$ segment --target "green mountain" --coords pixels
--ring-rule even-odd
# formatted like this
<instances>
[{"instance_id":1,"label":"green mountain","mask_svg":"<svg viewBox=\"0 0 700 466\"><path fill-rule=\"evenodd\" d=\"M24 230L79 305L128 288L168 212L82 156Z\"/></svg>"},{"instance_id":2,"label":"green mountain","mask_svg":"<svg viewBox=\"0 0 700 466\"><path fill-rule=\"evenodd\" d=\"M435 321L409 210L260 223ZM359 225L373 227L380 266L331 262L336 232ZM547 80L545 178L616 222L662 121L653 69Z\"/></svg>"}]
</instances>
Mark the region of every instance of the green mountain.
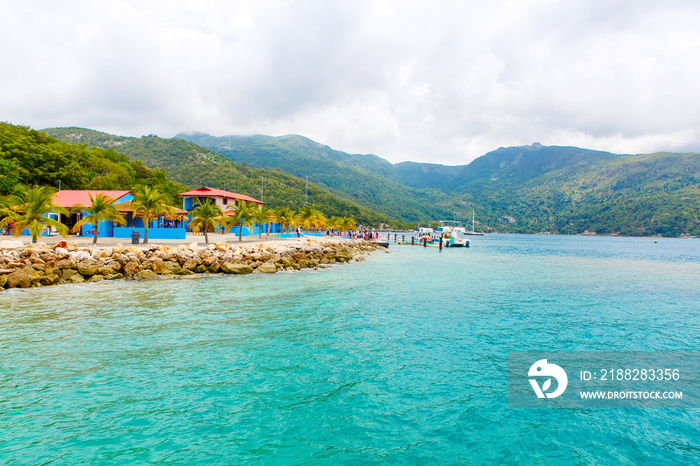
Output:
<instances>
[{"instance_id":1,"label":"green mountain","mask_svg":"<svg viewBox=\"0 0 700 466\"><path fill-rule=\"evenodd\" d=\"M257 198L261 198L272 207L285 206L295 210L304 205L307 187L305 181L279 170L271 169L255 169L244 164L238 164L212 151L190 142L180 139L165 139L151 135L138 138L118 136L82 128L51 128L43 130L54 138L79 146L94 147L111 150L147 167L161 169L169 178L189 187L194 188L205 185L227 190L245 193ZM382 214L309 182L308 187L308 201L327 216L346 216L355 218L359 223L366 225L397 224L394 217ZM263 176L265 179L263 193Z\"/></svg>"},{"instance_id":2,"label":"green mountain","mask_svg":"<svg viewBox=\"0 0 700 466\"><path fill-rule=\"evenodd\" d=\"M631 156L571 147L534 145L501 148L476 159L468 165L454 166L408 162L393 164L374 155L349 154L331 149L301 136L233 136L215 137L200 133L182 133L177 136L197 143L238 162L257 167L276 168L298 176L306 176L334 192L343 194L388 215L398 216L407 221L449 218L469 220L473 205L481 228L488 231L573 233L596 232L600 234L653 235L675 236L700 233L698 218L698 181L700 166L700 155L667 153Z\"/></svg>"}]
</instances>

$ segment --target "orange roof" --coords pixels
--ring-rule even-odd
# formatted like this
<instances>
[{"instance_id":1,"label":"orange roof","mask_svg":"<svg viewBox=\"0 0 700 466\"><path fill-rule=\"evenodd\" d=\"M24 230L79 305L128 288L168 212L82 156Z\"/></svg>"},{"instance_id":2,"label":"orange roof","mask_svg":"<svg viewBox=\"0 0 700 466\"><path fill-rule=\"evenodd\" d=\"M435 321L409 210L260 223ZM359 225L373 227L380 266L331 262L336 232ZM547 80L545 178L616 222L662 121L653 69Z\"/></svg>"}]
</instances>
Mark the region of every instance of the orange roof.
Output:
<instances>
[{"instance_id":1,"label":"orange roof","mask_svg":"<svg viewBox=\"0 0 700 466\"><path fill-rule=\"evenodd\" d=\"M214 197L220 197L228 199L239 199L247 202L251 202L259 204L266 204L262 201L258 200L246 195L203 186L197 189L183 193L179 193L180 196Z\"/></svg>"},{"instance_id":2,"label":"orange roof","mask_svg":"<svg viewBox=\"0 0 700 466\"><path fill-rule=\"evenodd\" d=\"M53 197L53 203L65 208L69 208L75 205L80 205L88 207L92 204L90 197L91 195L94 199L98 194L102 194L108 198L117 201L126 195L133 194L128 190L62 190L55 193Z\"/></svg>"}]
</instances>

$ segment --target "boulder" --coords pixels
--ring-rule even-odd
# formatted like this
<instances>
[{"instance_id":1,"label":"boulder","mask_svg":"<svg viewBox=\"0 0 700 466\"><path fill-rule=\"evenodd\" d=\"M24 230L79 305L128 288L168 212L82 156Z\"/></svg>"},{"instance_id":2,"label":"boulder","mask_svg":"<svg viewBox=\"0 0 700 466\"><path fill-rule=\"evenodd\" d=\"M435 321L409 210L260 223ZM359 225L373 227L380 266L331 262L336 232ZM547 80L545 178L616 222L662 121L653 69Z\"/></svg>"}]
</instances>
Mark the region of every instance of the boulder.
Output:
<instances>
[{"instance_id":1,"label":"boulder","mask_svg":"<svg viewBox=\"0 0 700 466\"><path fill-rule=\"evenodd\" d=\"M75 261L71 258L64 258L66 259L61 259L56 262L56 266L57 268L66 269L75 269L77 265Z\"/></svg>"},{"instance_id":2,"label":"boulder","mask_svg":"<svg viewBox=\"0 0 700 466\"><path fill-rule=\"evenodd\" d=\"M213 262L208 268L209 272L213 273L217 273L219 272L221 268L221 264L217 262Z\"/></svg>"},{"instance_id":3,"label":"boulder","mask_svg":"<svg viewBox=\"0 0 700 466\"><path fill-rule=\"evenodd\" d=\"M54 273L43 276L40 280L39 283L44 286L48 286L56 284L60 279L61 277L58 275Z\"/></svg>"},{"instance_id":4,"label":"boulder","mask_svg":"<svg viewBox=\"0 0 700 466\"><path fill-rule=\"evenodd\" d=\"M128 261L127 259L123 254L119 253L113 253L111 257L114 261L118 262L121 266L125 265Z\"/></svg>"},{"instance_id":5,"label":"boulder","mask_svg":"<svg viewBox=\"0 0 700 466\"><path fill-rule=\"evenodd\" d=\"M99 264L95 261L80 261L77 265L77 269L80 274L84 276L89 277L96 274L99 269Z\"/></svg>"},{"instance_id":6,"label":"boulder","mask_svg":"<svg viewBox=\"0 0 700 466\"><path fill-rule=\"evenodd\" d=\"M154 261L153 261L151 265L154 272L159 274L163 274L169 272L169 269L165 262L159 259L158 259Z\"/></svg>"},{"instance_id":7,"label":"boulder","mask_svg":"<svg viewBox=\"0 0 700 466\"><path fill-rule=\"evenodd\" d=\"M277 270L275 265L273 261L269 260L257 267L253 272L254 273L276 273Z\"/></svg>"},{"instance_id":8,"label":"boulder","mask_svg":"<svg viewBox=\"0 0 700 466\"><path fill-rule=\"evenodd\" d=\"M7 275L3 274L4 275L0 275L0 288L3 288L7 282Z\"/></svg>"},{"instance_id":9,"label":"boulder","mask_svg":"<svg viewBox=\"0 0 700 466\"><path fill-rule=\"evenodd\" d=\"M160 278L158 274L151 270L142 270L136 274L134 278L138 280L155 280Z\"/></svg>"},{"instance_id":10,"label":"boulder","mask_svg":"<svg viewBox=\"0 0 700 466\"><path fill-rule=\"evenodd\" d=\"M341 249L335 252L335 259L338 261L343 262L347 262L351 260L352 260L353 256L352 251L348 249Z\"/></svg>"},{"instance_id":11,"label":"boulder","mask_svg":"<svg viewBox=\"0 0 700 466\"><path fill-rule=\"evenodd\" d=\"M92 276L86 281L91 283L94 282L104 281L104 276L100 274L96 274Z\"/></svg>"},{"instance_id":12,"label":"boulder","mask_svg":"<svg viewBox=\"0 0 700 466\"><path fill-rule=\"evenodd\" d=\"M114 280L123 278L123 274L119 273L114 273L110 274L104 275L104 279L107 280Z\"/></svg>"},{"instance_id":13,"label":"boulder","mask_svg":"<svg viewBox=\"0 0 700 466\"><path fill-rule=\"evenodd\" d=\"M141 265L139 262L133 261L129 261L131 262L126 263L123 268L124 274L125 276L130 277L136 274L140 271L141 271Z\"/></svg>"},{"instance_id":14,"label":"boulder","mask_svg":"<svg viewBox=\"0 0 700 466\"><path fill-rule=\"evenodd\" d=\"M209 270L208 267L202 264L198 264L194 269L194 272L197 273L204 273L208 271Z\"/></svg>"},{"instance_id":15,"label":"boulder","mask_svg":"<svg viewBox=\"0 0 700 466\"><path fill-rule=\"evenodd\" d=\"M183 269L178 262L174 261L165 261L164 264L165 265L167 269L166 273L177 274L183 274L183 272L187 269Z\"/></svg>"},{"instance_id":16,"label":"boulder","mask_svg":"<svg viewBox=\"0 0 700 466\"><path fill-rule=\"evenodd\" d=\"M198 263L194 260L190 259L187 259L182 265L183 268L189 270L193 270L197 267Z\"/></svg>"},{"instance_id":17,"label":"boulder","mask_svg":"<svg viewBox=\"0 0 700 466\"><path fill-rule=\"evenodd\" d=\"M61 278L64 280L69 280L70 278L79 273L74 269L63 269L61 274Z\"/></svg>"},{"instance_id":18,"label":"boulder","mask_svg":"<svg viewBox=\"0 0 700 466\"><path fill-rule=\"evenodd\" d=\"M229 274L248 274L253 272L253 268L245 264L240 263L224 262L220 268L222 272Z\"/></svg>"},{"instance_id":19,"label":"boulder","mask_svg":"<svg viewBox=\"0 0 700 466\"><path fill-rule=\"evenodd\" d=\"M32 280L32 276L23 270L16 270L11 273L7 275L7 281L5 286L8 288L28 288L31 284Z\"/></svg>"},{"instance_id":20,"label":"boulder","mask_svg":"<svg viewBox=\"0 0 700 466\"><path fill-rule=\"evenodd\" d=\"M82 283L85 281L83 276L77 273L68 278L69 279L63 279L68 283L74 283L74 284L78 283Z\"/></svg>"}]
</instances>

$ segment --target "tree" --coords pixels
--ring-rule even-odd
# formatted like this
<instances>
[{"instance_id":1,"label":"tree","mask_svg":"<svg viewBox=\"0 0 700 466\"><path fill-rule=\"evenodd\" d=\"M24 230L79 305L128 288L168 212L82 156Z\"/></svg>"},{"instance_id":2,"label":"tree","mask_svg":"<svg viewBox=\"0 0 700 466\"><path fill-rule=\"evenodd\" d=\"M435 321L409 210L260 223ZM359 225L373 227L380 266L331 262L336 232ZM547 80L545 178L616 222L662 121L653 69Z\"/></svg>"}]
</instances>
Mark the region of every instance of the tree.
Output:
<instances>
[{"instance_id":1,"label":"tree","mask_svg":"<svg viewBox=\"0 0 700 466\"><path fill-rule=\"evenodd\" d=\"M157 189L142 185L133 189L134 198L131 202L134 216L138 216L143 219L145 228L144 240L144 244L148 244L148 235L149 223L152 219L156 219L165 213L174 214L174 208L168 205L168 196Z\"/></svg>"},{"instance_id":2,"label":"tree","mask_svg":"<svg viewBox=\"0 0 700 466\"><path fill-rule=\"evenodd\" d=\"M233 214L232 218L234 223L239 226L239 241L242 241L242 233L243 227L252 225L253 221L253 216L258 207L254 204L237 199L232 209Z\"/></svg>"},{"instance_id":3,"label":"tree","mask_svg":"<svg viewBox=\"0 0 700 466\"><path fill-rule=\"evenodd\" d=\"M354 219L347 217L338 217L333 224L335 228L337 228L340 234L347 231L354 230L356 227L356 223Z\"/></svg>"},{"instance_id":4,"label":"tree","mask_svg":"<svg viewBox=\"0 0 700 466\"><path fill-rule=\"evenodd\" d=\"M291 224L294 220L294 213L289 207L279 206L275 211L275 217L278 223L282 224L282 231Z\"/></svg>"},{"instance_id":5,"label":"tree","mask_svg":"<svg viewBox=\"0 0 700 466\"><path fill-rule=\"evenodd\" d=\"M259 234L259 238L263 237L262 236L262 225L265 224L268 226L267 231L266 238L269 238L269 224L271 223L271 219L275 216L272 210L266 206L264 206L257 210L253 215L253 219L260 225Z\"/></svg>"},{"instance_id":6,"label":"tree","mask_svg":"<svg viewBox=\"0 0 700 466\"><path fill-rule=\"evenodd\" d=\"M306 229L317 229L319 230L325 227L329 220L324 216L322 212L316 209L312 206L307 205L301 208L297 217L297 219L301 226Z\"/></svg>"},{"instance_id":7,"label":"tree","mask_svg":"<svg viewBox=\"0 0 700 466\"><path fill-rule=\"evenodd\" d=\"M74 232L85 224L90 224L94 226L94 235L93 244L96 244L98 239L98 226L101 221L109 221L116 222L123 225L127 223L121 213L117 210L114 204L115 200L109 198L103 194L99 193L93 198L90 193L91 207L79 206L73 206L81 208L88 214L75 224L72 230Z\"/></svg>"},{"instance_id":8,"label":"tree","mask_svg":"<svg viewBox=\"0 0 700 466\"><path fill-rule=\"evenodd\" d=\"M223 213L220 207L213 203L211 199L207 199L202 203L199 198L194 201L195 209L191 212L191 216L190 226L194 229L202 228L204 232L205 241L208 245L208 231L210 230L215 231L217 224L225 226L227 222L223 218Z\"/></svg>"},{"instance_id":9,"label":"tree","mask_svg":"<svg viewBox=\"0 0 700 466\"><path fill-rule=\"evenodd\" d=\"M0 222L0 229L12 224L12 233L16 236L20 236L24 230L28 229L32 237L32 242L36 243L45 227L54 227L62 237L67 237L69 228L60 222L46 215L51 212L68 215L68 211L64 208L53 203L54 190L46 186L34 186L30 188L19 189L16 193L3 199L0 212L4 217Z\"/></svg>"}]
</instances>

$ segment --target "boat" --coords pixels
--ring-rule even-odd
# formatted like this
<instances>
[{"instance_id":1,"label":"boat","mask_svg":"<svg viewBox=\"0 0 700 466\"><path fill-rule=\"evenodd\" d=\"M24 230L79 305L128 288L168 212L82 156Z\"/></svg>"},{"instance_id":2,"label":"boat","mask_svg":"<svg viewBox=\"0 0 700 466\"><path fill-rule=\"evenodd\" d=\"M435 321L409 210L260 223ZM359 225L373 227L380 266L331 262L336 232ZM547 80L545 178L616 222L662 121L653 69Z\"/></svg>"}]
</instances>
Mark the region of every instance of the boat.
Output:
<instances>
[{"instance_id":1,"label":"boat","mask_svg":"<svg viewBox=\"0 0 700 466\"><path fill-rule=\"evenodd\" d=\"M435 232L433 228L426 226L419 226L422 224L418 224L416 230L414 230L413 235L414 241L419 243L425 240L432 242L433 237Z\"/></svg>"},{"instance_id":2,"label":"boat","mask_svg":"<svg viewBox=\"0 0 700 466\"><path fill-rule=\"evenodd\" d=\"M475 221L475 215L474 208L472 208L472 229L471 231L467 231L466 234L470 236L482 236L485 234L482 232L476 232L475 229L474 225Z\"/></svg>"},{"instance_id":3,"label":"boat","mask_svg":"<svg viewBox=\"0 0 700 466\"><path fill-rule=\"evenodd\" d=\"M443 247L470 247L471 242L467 237L467 231L462 225L455 221L439 221L440 226L435 231L432 237L434 242L441 242Z\"/></svg>"}]
</instances>

